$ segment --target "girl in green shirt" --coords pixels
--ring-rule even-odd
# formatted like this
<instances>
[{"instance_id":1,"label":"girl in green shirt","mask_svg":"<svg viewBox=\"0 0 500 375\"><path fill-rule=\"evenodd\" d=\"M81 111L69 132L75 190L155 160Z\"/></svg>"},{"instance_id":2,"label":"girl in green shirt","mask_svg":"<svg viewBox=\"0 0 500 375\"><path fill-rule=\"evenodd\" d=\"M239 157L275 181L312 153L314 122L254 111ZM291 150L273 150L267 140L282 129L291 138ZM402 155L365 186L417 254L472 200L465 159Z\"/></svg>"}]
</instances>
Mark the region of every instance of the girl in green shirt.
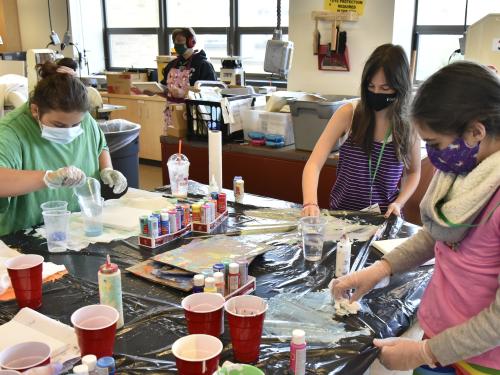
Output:
<instances>
[{"instance_id":1,"label":"girl in green shirt","mask_svg":"<svg viewBox=\"0 0 500 375\"><path fill-rule=\"evenodd\" d=\"M104 135L96 123L88 113L88 101L86 88L75 76L71 69L48 62L39 67L40 80L31 95L29 102L10 113L0 120L0 236L43 223L40 204L50 200L63 200L68 202L68 209L72 211L79 210L77 201L73 194L73 187L80 185L88 176L98 178L111 187L116 194L123 192L127 185L126 178L118 171L113 170Z\"/></svg>"}]
</instances>

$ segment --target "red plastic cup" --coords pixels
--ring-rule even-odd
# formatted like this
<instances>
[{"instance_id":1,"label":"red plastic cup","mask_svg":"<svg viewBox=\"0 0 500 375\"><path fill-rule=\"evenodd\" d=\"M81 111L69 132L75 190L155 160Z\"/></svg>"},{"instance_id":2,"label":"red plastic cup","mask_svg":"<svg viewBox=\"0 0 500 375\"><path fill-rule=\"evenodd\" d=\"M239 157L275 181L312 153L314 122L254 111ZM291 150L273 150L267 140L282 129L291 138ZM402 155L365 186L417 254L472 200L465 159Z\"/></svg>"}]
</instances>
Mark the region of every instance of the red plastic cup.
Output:
<instances>
[{"instance_id":1,"label":"red plastic cup","mask_svg":"<svg viewBox=\"0 0 500 375\"><path fill-rule=\"evenodd\" d=\"M82 357L89 354L92 354L99 358L113 355L114 344L115 340L116 326L119 316L118 312L115 308L105 305L93 305L85 306L75 311L71 316L71 321L76 333Z\"/></svg>"},{"instance_id":2,"label":"red plastic cup","mask_svg":"<svg viewBox=\"0 0 500 375\"><path fill-rule=\"evenodd\" d=\"M244 363L254 363L258 361L264 320L268 305L266 301L259 297L251 295L235 296L228 300L225 305L225 309L229 325L234 357L237 362Z\"/></svg>"},{"instance_id":3,"label":"red plastic cup","mask_svg":"<svg viewBox=\"0 0 500 375\"><path fill-rule=\"evenodd\" d=\"M172 352L176 358L177 371L179 375L211 375L218 369L219 361L219 357L223 347L222 342L217 338L210 335L200 334L196 334L183 337L175 341L172 347Z\"/></svg>"},{"instance_id":4,"label":"red plastic cup","mask_svg":"<svg viewBox=\"0 0 500 375\"><path fill-rule=\"evenodd\" d=\"M42 304L42 275L44 258L41 255L29 254L27 255L23 255L10 259L5 262L19 308L28 307L34 309L40 308Z\"/></svg>"},{"instance_id":5,"label":"red plastic cup","mask_svg":"<svg viewBox=\"0 0 500 375\"><path fill-rule=\"evenodd\" d=\"M223 317L223 311L225 300L223 296L217 293L195 293L190 295L182 300L182 305L187 323L187 326L189 334L205 334L219 337L221 333Z\"/></svg>"},{"instance_id":6,"label":"red plastic cup","mask_svg":"<svg viewBox=\"0 0 500 375\"><path fill-rule=\"evenodd\" d=\"M51 348L47 344L40 342L36 342L25 342L7 348L0 353L0 368L7 370L10 370L22 372L32 368L46 365L50 363Z\"/></svg>"}]
</instances>

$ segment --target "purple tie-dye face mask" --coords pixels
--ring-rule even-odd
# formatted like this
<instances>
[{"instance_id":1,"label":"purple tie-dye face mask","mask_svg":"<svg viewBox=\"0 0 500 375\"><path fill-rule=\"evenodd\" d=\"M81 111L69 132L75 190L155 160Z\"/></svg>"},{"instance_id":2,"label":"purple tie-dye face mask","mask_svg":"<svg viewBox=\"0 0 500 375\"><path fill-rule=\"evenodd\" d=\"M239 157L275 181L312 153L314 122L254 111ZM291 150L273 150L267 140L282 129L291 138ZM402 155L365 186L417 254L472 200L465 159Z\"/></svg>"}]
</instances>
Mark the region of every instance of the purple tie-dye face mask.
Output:
<instances>
[{"instance_id":1,"label":"purple tie-dye face mask","mask_svg":"<svg viewBox=\"0 0 500 375\"><path fill-rule=\"evenodd\" d=\"M437 149L426 144L426 147L429 159L436 168L444 172L449 172L457 174L466 174L476 167L477 163L477 156L479 148L479 144L470 148L462 138L458 138L446 148L442 150Z\"/></svg>"}]
</instances>

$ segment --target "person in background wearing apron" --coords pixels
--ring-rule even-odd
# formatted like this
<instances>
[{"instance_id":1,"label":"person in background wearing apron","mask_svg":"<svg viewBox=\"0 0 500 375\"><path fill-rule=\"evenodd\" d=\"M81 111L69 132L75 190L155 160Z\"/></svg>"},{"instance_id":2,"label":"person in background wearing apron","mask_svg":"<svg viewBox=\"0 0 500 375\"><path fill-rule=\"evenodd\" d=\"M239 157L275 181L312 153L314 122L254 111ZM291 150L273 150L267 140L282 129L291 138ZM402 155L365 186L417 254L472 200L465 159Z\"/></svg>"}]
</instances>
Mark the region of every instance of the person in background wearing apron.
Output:
<instances>
[{"instance_id":1,"label":"person in background wearing apron","mask_svg":"<svg viewBox=\"0 0 500 375\"><path fill-rule=\"evenodd\" d=\"M165 119L165 127L171 124L172 115L168 103L183 103L190 86L194 86L196 81L201 80L216 81L217 77L214 69L212 65L208 60L206 54L203 50L195 50L196 40L196 34L192 28L179 28L172 31L172 40L174 44L174 48L178 56L175 60L171 61L163 70L163 80L159 82L166 87L163 94L158 94L167 98L167 104L164 111ZM144 90L144 94L151 95L154 94Z\"/></svg>"}]
</instances>

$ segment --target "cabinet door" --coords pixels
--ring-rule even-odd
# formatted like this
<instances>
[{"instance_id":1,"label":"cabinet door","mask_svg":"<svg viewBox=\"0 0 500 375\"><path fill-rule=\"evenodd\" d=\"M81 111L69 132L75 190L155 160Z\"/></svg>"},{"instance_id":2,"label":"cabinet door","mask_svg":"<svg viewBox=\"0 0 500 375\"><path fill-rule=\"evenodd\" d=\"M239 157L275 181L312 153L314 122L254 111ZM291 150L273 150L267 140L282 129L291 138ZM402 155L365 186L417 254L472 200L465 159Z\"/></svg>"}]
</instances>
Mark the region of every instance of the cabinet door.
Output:
<instances>
[{"instance_id":1,"label":"cabinet door","mask_svg":"<svg viewBox=\"0 0 500 375\"><path fill-rule=\"evenodd\" d=\"M134 99L117 98L113 98L109 97L108 100L109 104L118 105L122 105L127 108L123 110L116 110L111 112L110 117L112 119L125 119L132 122L141 124L140 117L140 109L138 104L138 100Z\"/></svg>"},{"instance_id":2,"label":"cabinet door","mask_svg":"<svg viewBox=\"0 0 500 375\"><path fill-rule=\"evenodd\" d=\"M140 157L146 159L161 161L161 152L160 137L163 132L163 111L165 106L165 102L147 100L140 104L141 108L140 112L141 114L141 126L140 149Z\"/></svg>"}]
</instances>

